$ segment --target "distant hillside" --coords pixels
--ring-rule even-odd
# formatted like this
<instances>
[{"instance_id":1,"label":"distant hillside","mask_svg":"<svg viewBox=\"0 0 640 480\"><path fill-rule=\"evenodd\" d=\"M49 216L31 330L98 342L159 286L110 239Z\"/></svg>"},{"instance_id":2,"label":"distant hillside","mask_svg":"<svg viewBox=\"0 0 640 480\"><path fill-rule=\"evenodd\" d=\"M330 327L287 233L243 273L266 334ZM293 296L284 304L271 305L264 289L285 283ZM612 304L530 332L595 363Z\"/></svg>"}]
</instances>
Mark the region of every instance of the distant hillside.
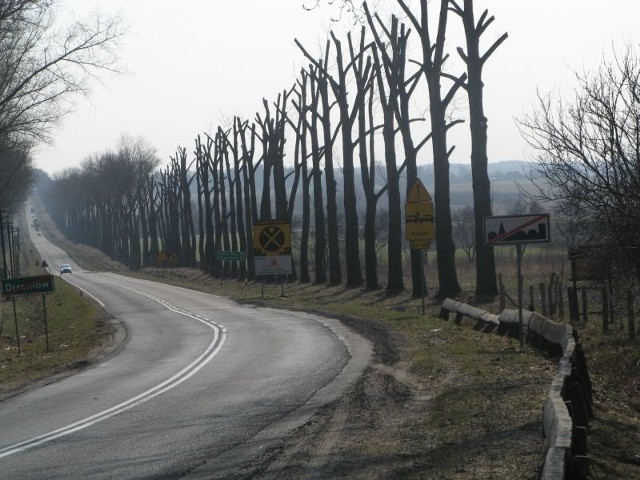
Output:
<instances>
[{"instance_id":1,"label":"distant hillside","mask_svg":"<svg viewBox=\"0 0 640 480\"><path fill-rule=\"evenodd\" d=\"M526 180L526 174L532 169L531 165L527 162L515 160L507 160L488 164L488 171L490 180ZM466 164L452 163L450 166L450 180L451 184L464 184L471 183L472 179L471 174L471 164ZM433 164L428 164L419 166L419 175L422 180L433 184Z\"/></svg>"},{"instance_id":2,"label":"distant hillside","mask_svg":"<svg viewBox=\"0 0 640 480\"><path fill-rule=\"evenodd\" d=\"M509 208L517 202L520 196L518 192L518 186L527 189L532 187L526 175L532 168L530 163L523 161L511 160L489 163L488 168L491 184L494 213L499 214L506 213ZM473 204L472 178L470 164L450 164L451 205L453 210L460 209ZM433 196L434 189L433 164L418 165L418 176ZM361 185L361 177L360 168L355 168L356 190L360 211L364 211L364 196ZM335 175L337 186L337 200L340 208L343 204L343 180L341 168L336 168ZM255 175L256 181L256 188L259 200L261 194L263 177L262 168L258 168ZM386 182L384 167L382 164L376 174L376 183L380 189ZM386 195L383 195L378 203L378 207L382 210L387 208L387 202ZM302 202L297 200L294 215L300 216ZM405 187L406 175L401 181L401 190L404 194ZM293 175L289 175L287 181L289 188L293 180ZM292 169L288 167L286 174L291 173ZM299 187L298 192L302 191Z\"/></svg>"},{"instance_id":3,"label":"distant hillside","mask_svg":"<svg viewBox=\"0 0 640 480\"><path fill-rule=\"evenodd\" d=\"M520 196L518 188L531 189L531 184L527 176L533 167L529 162L513 160L491 163L487 166L491 185L494 213L498 214L505 213L511 206L517 202ZM450 169L451 207L455 210L473 204L472 176L470 164L462 164L452 163ZM419 176L431 192L434 187L433 164L419 166Z\"/></svg>"}]
</instances>

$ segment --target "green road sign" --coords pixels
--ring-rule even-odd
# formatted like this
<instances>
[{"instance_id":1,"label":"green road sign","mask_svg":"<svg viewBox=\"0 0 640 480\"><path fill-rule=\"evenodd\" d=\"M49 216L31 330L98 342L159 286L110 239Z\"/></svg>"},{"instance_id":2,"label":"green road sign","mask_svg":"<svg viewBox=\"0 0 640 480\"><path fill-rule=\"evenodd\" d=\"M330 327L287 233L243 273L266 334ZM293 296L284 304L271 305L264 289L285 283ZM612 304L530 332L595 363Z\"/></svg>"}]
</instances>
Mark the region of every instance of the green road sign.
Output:
<instances>
[{"instance_id":1,"label":"green road sign","mask_svg":"<svg viewBox=\"0 0 640 480\"><path fill-rule=\"evenodd\" d=\"M218 251L216 255L216 261L244 261L246 257L245 251Z\"/></svg>"},{"instance_id":2,"label":"green road sign","mask_svg":"<svg viewBox=\"0 0 640 480\"><path fill-rule=\"evenodd\" d=\"M2 290L2 294L6 296L11 296L40 293L45 293L53 291L54 287L53 275L39 275L41 276L24 277L20 278L4 279L0 283Z\"/></svg>"}]
</instances>

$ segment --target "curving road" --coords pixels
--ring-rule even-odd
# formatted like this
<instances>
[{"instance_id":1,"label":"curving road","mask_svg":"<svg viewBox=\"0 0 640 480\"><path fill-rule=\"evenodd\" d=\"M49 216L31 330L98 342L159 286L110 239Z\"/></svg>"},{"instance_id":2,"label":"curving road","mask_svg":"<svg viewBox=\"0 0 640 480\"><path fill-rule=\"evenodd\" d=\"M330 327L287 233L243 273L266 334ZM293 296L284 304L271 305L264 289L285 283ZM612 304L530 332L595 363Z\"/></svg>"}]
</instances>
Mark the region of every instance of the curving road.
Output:
<instances>
[{"instance_id":1,"label":"curving road","mask_svg":"<svg viewBox=\"0 0 640 480\"><path fill-rule=\"evenodd\" d=\"M358 378L371 360L371 344L344 327L340 322L308 314L239 306L224 298L114 274L84 271L72 262L63 251L32 231L34 243L55 273L61 263L71 263L74 273L63 278L92 296L121 323L122 344L111 356L90 369L0 403L0 478L23 479L136 479L225 478L243 468L255 456L309 418L321 406L335 399Z\"/></svg>"}]
</instances>

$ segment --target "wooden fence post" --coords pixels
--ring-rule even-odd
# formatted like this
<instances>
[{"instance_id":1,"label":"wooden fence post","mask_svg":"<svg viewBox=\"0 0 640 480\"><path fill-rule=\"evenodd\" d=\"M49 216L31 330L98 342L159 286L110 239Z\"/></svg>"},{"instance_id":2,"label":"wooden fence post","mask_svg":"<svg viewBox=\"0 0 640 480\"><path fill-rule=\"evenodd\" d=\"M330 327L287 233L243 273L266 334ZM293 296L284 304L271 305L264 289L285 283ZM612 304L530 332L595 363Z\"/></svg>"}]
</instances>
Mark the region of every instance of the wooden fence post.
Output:
<instances>
[{"instance_id":1,"label":"wooden fence post","mask_svg":"<svg viewBox=\"0 0 640 480\"><path fill-rule=\"evenodd\" d=\"M506 301L505 288L504 284L502 280L502 274L500 273L498 274L499 290L499 311L502 312L505 310L506 306Z\"/></svg>"},{"instance_id":2,"label":"wooden fence post","mask_svg":"<svg viewBox=\"0 0 640 480\"><path fill-rule=\"evenodd\" d=\"M589 308L588 303L588 297L586 289L582 289L581 292L583 311L583 322L586 324L588 321L588 312Z\"/></svg>"},{"instance_id":3,"label":"wooden fence post","mask_svg":"<svg viewBox=\"0 0 640 480\"><path fill-rule=\"evenodd\" d=\"M555 271L551 273L549 284L547 288L549 316L551 319L556 313L556 305L555 290L557 278Z\"/></svg>"},{"instance_id":4,"label":"wooden fence post","mask_svg":"<svg viewBox=\"0 0 640 480\"><path fill-rule=\"evenodd\" d=\"M529 295L530 299L529 304L529 311L535 311L535 307L534 290L534 286L530 286L529 289Z\"/></svg>"},{"instance_id":5,"label":"wooden fence post","mask_svg":"<svg viewBox=\"0 0 640 480\"><path fill-rule=\"evenodd\" d=\"M569 312L569 319L571 324L574 325L579 320L577 296L576 290L572 287L568 287L567 292Z\"/></svg>"},{"instance_id":6,"label":"wooden fence post","mask_svg":"<svg viewBox=\"0 0 640 480\"><path fill-rule=\"evenodd\" d=\"M548 317L548 308L546 292L546 287L543 281L539 284L541 303L542 315L546 317Z\"/></svg>"},{"instance_id":7,"label":"wooden fence post","mask_svg":"<svg viewBox=\"0 0 640 480\"><path fill-rule=\"evenodd\" d=\"M558 279L556 283L556 300L558 317L563 320L565 316L564 299L562 294L563 288L562 282Z\"/></svg>"},{"instance_id":8,"label":"wooden fence post","mask_svg":"<svg viewBox=\"0 0 640 480\"><path fill-rule=\"evenodd\" d=\"M607 288L601 288L602 300L602 310L603 332L605 334L609 332L609 306L608 293Z\"/></svg>"},{"instance_id":9,"label":"wooden fence post","mask_svg":"<svg viewBox=\"0 0 640 480\"><path fill-rule=\"evenodd\" d=\"M636 332L634 312L633 295L632 291L627 291L626 294L627 301L628 321L629 338L633 340L636 338Z\"/></svg>"}]
</instances>

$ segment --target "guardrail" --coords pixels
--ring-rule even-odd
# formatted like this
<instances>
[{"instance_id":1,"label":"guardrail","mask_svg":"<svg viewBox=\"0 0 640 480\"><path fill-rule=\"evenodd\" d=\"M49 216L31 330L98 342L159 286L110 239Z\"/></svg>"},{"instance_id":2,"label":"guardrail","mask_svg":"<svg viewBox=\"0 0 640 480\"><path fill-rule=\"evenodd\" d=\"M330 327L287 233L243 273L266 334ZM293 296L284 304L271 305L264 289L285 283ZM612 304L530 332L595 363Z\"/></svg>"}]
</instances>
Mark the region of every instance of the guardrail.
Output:
<instances>
[{"instance_id":1,"label":"guardrail","mask_svg":"<svg viewBox=\"0 0 640 480\"><path fill-rule=\"evenodd\" d=\"M540 315L535 312L523 311L523 323L526 342L559 358L558 369L551 384L543 411L542 425L546 441L546 454L541 478L545 480L586 479L588 472L587 441L587 433L589 429L589 420L593 415L592 385L588 371L585 356L577 332L572 326L555 322ZM455 322L460 323L466 318L475 320L474 329L483 332L495 331L500 335L507 335L516 339L520 337L518 310L504 310L498 315L492 314L476 307L447 298L442 303L440 317L446 319L455 313Z\"/></svg>"}]
</instances>

